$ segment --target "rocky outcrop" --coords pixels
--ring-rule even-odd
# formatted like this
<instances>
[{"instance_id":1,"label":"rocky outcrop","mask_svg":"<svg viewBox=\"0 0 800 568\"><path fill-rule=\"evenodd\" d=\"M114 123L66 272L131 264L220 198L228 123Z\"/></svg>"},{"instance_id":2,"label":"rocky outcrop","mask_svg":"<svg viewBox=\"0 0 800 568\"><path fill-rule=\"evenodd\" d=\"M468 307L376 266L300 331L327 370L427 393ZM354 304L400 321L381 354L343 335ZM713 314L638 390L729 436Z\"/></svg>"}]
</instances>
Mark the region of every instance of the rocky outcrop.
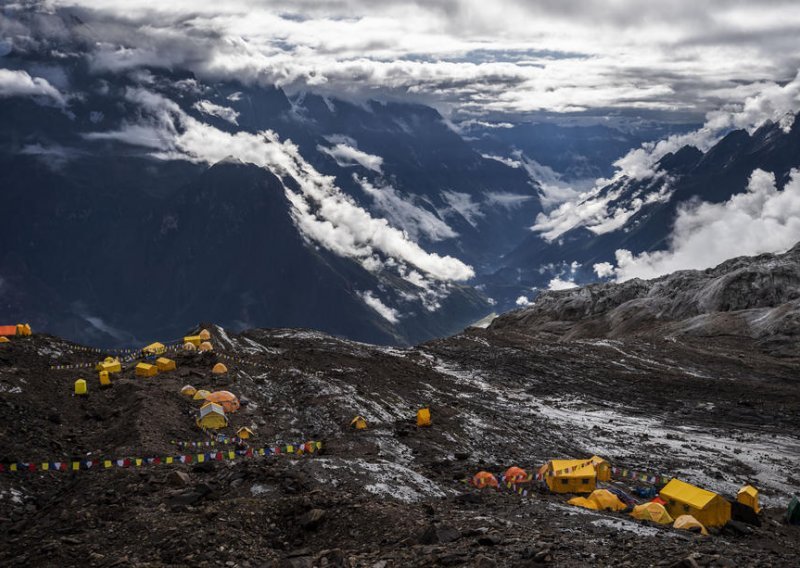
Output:
<instances>
[{"instance_id":1,"label":"rocky outcrop","mask_svg":"<svg viewBox=\"0 0 800 568\"><path fill-rule=\"evenodd\" d=\"M680 271L657 279L646 281L636 279L621 283L604 283L571 290L543 292L532 306L509 313L495 320L490 327L495 330L513 330L528 333L554 333L565 339L599 337L616 338L634 335L676 336L681 335L712 336L740 336L753 339L769 350L789 354L796 353L796 340L800 332L800 243L784 254L766 254L755 257L741 257L729 260L712 269Z\"/></svg>"}]
</instances>

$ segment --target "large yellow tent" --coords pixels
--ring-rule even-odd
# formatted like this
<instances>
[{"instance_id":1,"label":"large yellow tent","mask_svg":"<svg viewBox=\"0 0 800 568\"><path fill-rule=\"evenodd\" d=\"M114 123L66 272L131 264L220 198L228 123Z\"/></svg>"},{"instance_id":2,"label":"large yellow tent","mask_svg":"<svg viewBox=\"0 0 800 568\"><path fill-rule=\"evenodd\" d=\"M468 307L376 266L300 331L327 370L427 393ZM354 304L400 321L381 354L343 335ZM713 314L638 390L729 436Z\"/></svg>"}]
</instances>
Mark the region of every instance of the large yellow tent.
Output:
<instances>
[{"instance_id":1,"label":"large yellow tent","mask_svg":"<svg viewBox=\"0 0 800 568\"><path fill-rule=\"evenodd\" d=\"M677 479L672 479L660 492L660 496L666 503L665 507L674 519L684 515L691 515L706 527L719 527L725 525L731 518L731 504L721 496L712 492L692 485Z\"/></svg>"},{"instance_id":2,"label":"large yellow tent","mask_svg":"<svg viewBox=\"0 0 800 568\"><path fill-rule=\"evenodd\" d=\"M213 347L211 343L207 341L205 341L201 343L199 347L199 351L204 352L208 352L213 350Z\"/></svg>"},{"instance_id":3,"label":"large yellow tent","mask_svg":"<svg viewBox=\"0 0 800 568\"><path fill-rule=\"evenodd\" d=\"M202 341L208 341L211 339L211 335L209 331L207 329L203 329L198 333L198 337L200 337Z\"/></svg>"},{"instance_id":4,"label":"large yellow tent","mask_svg":"<svg viewBox=\"0 0 800 568\"><path fill-rule=\"evenodd\" d=\"M556 493L590 493L596 489L596 470L591 461L586 459L578 460L572 459L568 460L552 460L539 469L539 473L545 475L545 480L550 490Z\"/></svg>"},{"instance_id":5,"label":"large yellow tent","mask_svg":"<svg viewBox=\"0 0 800 568\"><path fill-rule=\"evenodd\" d=\"M185 385L180 391L182 395L192 397L196 394L197 390L196 388L191 385Z\"/></svg>"},{"instance_id":6,"label":"large yellow tent","mask_svg":"<svg viewBox=\"0 0 800 568\"><path fill-rule=\"evenodd\" d=\"M174 360L163 357L161 357L156 360L156 365L159 371L160 372L164 372L171 371L176 369L176 364Z\"/></svg>"},{"instance_id":7,"label":"large yellow tent","mask_svg":"<svg viewBox=\"0 0 800 568\"><path fill-rule=\"evenodd\" d=\"M742 504L751 507L756 514L760 513L760 508L757 489L751 485L745 485L737 492L737 501Z\"/></svg>"},{"instance_id":8,"label":"large yellow tent","mask_svg":"<svg viewBox=\"0 0 800 568\"><path fill-rule=\"evenodd\" d=\"M135 375L142 377L150 377L158 375L158 369L155 365L144 363L138 363L135 368Z\"/></svg>"},{"instance_id":9,"label":"large yellow tent","mask_svg":"<svg viewBox=\"0 0 800 568\"><path fill-rule=\"evenodd\" d=\"M634 507L630 515L639 520L651 521L660 524L669 524L673 523L673 519L669 514L665 507L659 503L653 502L648 502Z\"/></svg>"},{"instance_id":10,"label":"large yellow tent","mask_svg":"<svg viewBox=\"0 0 800 568\"><path fill-rule=\"evenodd\" d=\"M200 410L200 414L197 420L197 425L202 428L213 429L218 429L226 427L228 423L224 410L220 405L213 403L207 403Z\"/></svg>"},{"instance_id":11,"label":"large yellow tent","mask_svg":"<svg viewBox=\"0 0 800 568\"><path fill-rule=\"evenodd\" d=\"M708 532L701 522L692 516L692 515L680 515L673 523L673 527L677 529L695 531L699 532L703 535L708 536Z\"/></svg>"},{"instance_id":12,"label":"large yellow tent","mask_svg":"<svg viewBox=\"0 0 800 568\"><path fill-rule=\"evenodd\" d=\"M0 343L7 343L11 341L6 337L1 335L0 335Z\"/></svg>"},{"instance_id":13,"label":"large yellow tent","mask_svg":"<svg viewBox=\"0 0 800 568\"><path fill-rule=\"evenodd\" d=\"M592 463L595 468L597 476L597 481L610 481L611 477L611 466L609 462L603 458L596 455L591 458Z\"/></svg>"}]
</instances>

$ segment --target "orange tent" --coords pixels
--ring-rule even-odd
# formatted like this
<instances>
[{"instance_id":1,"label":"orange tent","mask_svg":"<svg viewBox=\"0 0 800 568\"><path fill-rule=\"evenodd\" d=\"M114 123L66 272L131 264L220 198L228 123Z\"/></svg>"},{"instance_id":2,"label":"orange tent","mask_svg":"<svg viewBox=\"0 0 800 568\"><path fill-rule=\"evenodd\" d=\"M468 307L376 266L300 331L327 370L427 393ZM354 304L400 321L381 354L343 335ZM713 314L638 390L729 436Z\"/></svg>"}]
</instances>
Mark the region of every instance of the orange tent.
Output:
<instances>
[{"instance_id":1,"label":"orange tent","mask_svg":"<svg viewBox=\"0 0 800 568\"><path fill-rule=\"evenodd\" d=\"M7 325L5 326L0 326L0 336L17 336L17 325Z\"/></svg>"},{"instance_id":2,"label":"orange tent","mask_svg":"<svg viewBox=\"0 0 800 568\"><path fill-rule=\"evenodd\" d=\"M491 487L498 488L498 482L494 475L485 471L481 471L473 476L472 481L473 485L478 488L483 489L481 488Z\"/></svg>"},{"instance_id":3,"label":"orange tent","mask_svg":"<svg viewBox=\"0 0 800 568\"><path fill-rule=\"evenodd\" d=\"M227 413L232 413L237 411L240 407L240 403L237 397L232 393L228 391L217 391L209 394L205 399L208 402L216 403L223 407L224 411Z\"/></svg>"},{"instance_id":4,"label":"orange tent","mask_svg":"<svg viewBox=\"0 0 800 568\"><path fill-rule=\"evenodd\" d=\"M516 483L523 482L527 480L527 474L525 470L516 466L512 466L505 471L504 477L504 481L508 483Z\"/></svg>"}]
</instances>

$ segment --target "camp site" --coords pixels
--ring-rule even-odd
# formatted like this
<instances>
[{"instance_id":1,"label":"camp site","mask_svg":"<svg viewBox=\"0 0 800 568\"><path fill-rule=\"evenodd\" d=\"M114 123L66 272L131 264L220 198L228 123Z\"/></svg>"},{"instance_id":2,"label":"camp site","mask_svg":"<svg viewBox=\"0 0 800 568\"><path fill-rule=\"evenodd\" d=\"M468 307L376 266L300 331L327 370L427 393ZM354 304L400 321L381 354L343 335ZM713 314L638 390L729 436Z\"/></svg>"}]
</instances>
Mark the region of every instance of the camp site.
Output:
<instances>
[{"instance_id":1,"label":"camp site","mask_svg":"<svg viewBox=\"0 0 800 568\"><path fill-rule=\"evenodd\" d=\"M800 439L792 422L796 391L769 389L761 394L774 402L758 408L763 424L739 404L751 384L712 394L714 403L731 409L729 423L709 422L700 398L708 394L680 369L663 378L663 367L653 367L653 350L637 343L618 343L632 369L608 367L605 344L582 343L582 358L597 358L588 368L571 354L570 346L546 343L518 344L515 336L492 338L526 359L525 382L510 377L521 361L511 355L505 364L480 347L486 332L475 330L455 340L403 350L367 346L293 330L255 330L236 335L208 322L176 338L155 338L143 347L117 350L84 346L43 334L11 335L0 347L0 397L9 412L1 445L0 501L3 505L0 562L14 564L9 549L36 566L80 552L90 565L104 566L114 557L160 565L201 563L200 556L247 567L303 558L304 565L369 566L388 558L397 565L488 565L539 565L722 566L791 565L800 541L800 506L795 468ZM624 403L637 412L599 402L590 392L616 393L621 383L657 378L663 384ZM682 357L704 373L736 373L726 358L692 357L692 345L685 345ZM783 367L766 362L756 373L781 374ZM182 538L163 537L187 533L204 544L199 548ZM553 371L563 378L557 385L548 378ZM471 354L465 367L461 346Z\"/></svg>"}]
</instances>

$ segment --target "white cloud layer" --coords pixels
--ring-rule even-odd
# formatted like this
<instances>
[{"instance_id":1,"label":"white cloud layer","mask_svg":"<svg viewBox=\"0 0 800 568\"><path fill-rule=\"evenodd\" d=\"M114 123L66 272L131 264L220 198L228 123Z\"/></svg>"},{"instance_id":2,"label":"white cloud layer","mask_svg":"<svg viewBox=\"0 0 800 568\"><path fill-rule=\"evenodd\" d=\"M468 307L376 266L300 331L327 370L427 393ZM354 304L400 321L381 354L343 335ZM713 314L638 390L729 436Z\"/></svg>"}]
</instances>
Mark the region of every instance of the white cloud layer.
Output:
<instances>
[{"instance_id":1,"label":"white cloud layer","mask_svg":"<svg viewBox=\"0 0 800 568\"><path fill-rule=\"evenodd\" d=\"M0 68L0 98L7 97L40 97L55 105L63 107L67 104L65 96L45 79L40 77L32 77L28 72L20 70L12 70Z\"/></svg>"},{"instance_id":2,"label":"white cloud layer","mask_svg":"<svg viewBox=\"0 0 800 568\"><path fill-rule=\"evenodd\" d=\"M219 105L207 100L201 100L194 104L194 108L200 112L207 115L220 118L237 126L239 113L232 108Z\"/></svg>"},{"instance_id":3,"label":"white cloud layer","mask_svg":"<svg viewBox=\"0 0 800 568\"><path fill-rule=\"evenodd\" d=\"M334 185L332 177L322 175L303 159L296 145L289 141L280 141L273 131L265 131L255 134L240 131L234 134L221 131L186 114L172 101L154 92L139 88L129 89L126 98L142 107L147 113L142 122L125 124L117 131L88 134L89 139L113 139L153 149L155 156L166 159L181 159L213 164L231 156L245 162L269 169L281 178L292 178L299 186L297 191L285 186L286 195L292 205L295 222L302 233L338 255L358 259L368 269L377 270L385 265L384 260L412 265L428 276L441 281L466 280L474 276L473 269L455 258L426 252L399 230L390 226L386 220L373 218Z\"/></svg>"},{"instance_id":4,"label":"white cloud layer","mask_svg":"<svg viewBox=\"0 0 800 568\"><path fill-rule=\"evenodd\" d=\"M383 161L382 157L367 153L345 143L337 143L330 148L319 145L317 149L333 158L339 166L344 167L359 165L374 172L381 173Z\"/></svg>"},{"instance_id":5,"label":"white cloud layer","mask_svg":"<svg viewBox=\"0 0 800 568\"><path fill-rule=\"evenodd\" d=\"M395 324L399 322L400 318L400 315L398 311L386 305L370 291L358 292L358 294L367 306L371 308L382 317L391 323Z\"/></svg>"},{"instance_id":6,"label":"white cloud layer","mask_svg":"<svg viewBox=\"0 0 800 568\"><path fill-rule=\"evenodd\" d=\"M462 0L402 1L337 0L332 2L275 0L271 2L183 0L160 2L149 0L50 0L42 3L47 12L30 31L7 23L8 36L23 46L45 34L61 49L66 35L79 35L92 50L91 61L96 69L122 71L141 66L184 68L208 79L236 79L365 98L387 93L455 109L465 118L493 113L561 112L591 108L702 112L721 106L760 80L788 80L800 65L795 39L800 35L800 13L793 1L731 2L727 0L651 2L647 0L619 0L611 4L569 0L538 2L519 0ZM60 8L72 10L86 26L54 22ZM26 4L18 3L4 10L8 21Z\"/></svg>"},{"instance_id":7,"label":"white cloud layer","mask_svg":"<svg viewBox=\"0 0 800 568\"><path fill-rule=\"evenodd\" d=\"M446 223L430 211L414 204L412 196L402 195L392 186L385 183L379 187L371 183L366 179L353 175L356 181L365 193L372 198L376 209L380 211L392 225L404 231L411 239L416 241L421 235L434 242L456 237L459 235Z\"/></svg>"},{"instance_id":8,"label":"white cloud layer","mask_svg":"<svg viewBox=\"0 0 800 568\"><path fill-rule=\"evenodd\" d=\"M794 170L782 191L777 189L774 175L757 169L752 175L746 192L735 195L722 204L704 203L689 205L679 211L668 250L634 255L626 250L616 250L616 266L606 263L593 265L598 276L614 276L618 282L634 278L650 279L682 269L706 269L735 256L750 256L768 252L783 252L795 245L800 239L800 171Z\"/></svg>"}]
</instances>

